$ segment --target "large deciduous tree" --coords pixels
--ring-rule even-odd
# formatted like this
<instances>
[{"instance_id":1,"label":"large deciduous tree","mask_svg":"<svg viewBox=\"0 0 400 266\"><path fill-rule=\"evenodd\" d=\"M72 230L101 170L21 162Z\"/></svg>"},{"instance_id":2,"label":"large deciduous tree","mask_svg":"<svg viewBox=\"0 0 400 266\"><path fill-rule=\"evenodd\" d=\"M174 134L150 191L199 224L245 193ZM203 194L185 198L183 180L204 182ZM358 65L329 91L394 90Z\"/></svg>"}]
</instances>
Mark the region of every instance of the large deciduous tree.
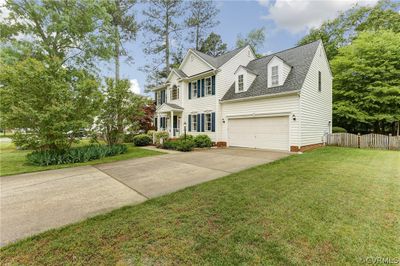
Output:
<instances>
[{"instance_id":1,"label":"large deciduous tree","mask_svg":"<svg viewBox=\"0 0 400 266\"><path fill-rule=\"evenodd\" d=\"M16 62L12 65L1 63L0 82L0 93L1 103L0 107L1 117L6 127L15 129L28 134L17 134L14 140L18 146L44 150L49 149L59 150L69 148L71 144L81 137L82 131L90 128L97 113L101 98L98 88L99 84L94 76L85 71L67 67L60 68L51 66L61 64L61 62L54 62L55 58L40 61L32 58Z\"/></svg>"},{"instance_id":2,"label":"large deciduous tree","mask_svg":"<svg viewBox=\"0 0 400 266\"><path fill-rule=\"evenodd\" d=\"M59 65L90 65L97 58L106 58L111 56L103 35L99 34L99 30L102 26L105 16L105 12L101 6L94 1L87 0L53 1L16 0L14 1L6 1L5 6L9 12L8 16L0 23L1 35L1 40L4 47L8 46L17 49L29 47L30 51L29 57L34 57L40 60L44 58L56 58Z\"/></svg>"},{"instance_id":3,"label":"large deciduous tree","mask_svg":"<svg viewBox=\"0 0 400 266\"><path fill-rule=\"evenodd\" d=\"M220 23L216 19L216 17L219 12L214 2L210 0L193 0L188 2L189 13L188 17L185 21L186 26L189 28L189 41L195 44L195 49L198 50L200 49L200 44L206 33L206 31L214 27Z\"/></svg>"},{"instance_id":4,"label":"large deciduous tree","mask_svg":"<svg viewBox=\"0 0 400 266\"><path fill-rule=\"evenodd\" d=\"M109 24L107 28L105 28L111 38L112 46L112 51L114 59L115 67L115 80L119 81L120 77L120 57L129 55L123 45L126 42L131 41L136 39L136 35L138 30L138 23L136 22L135 15L133 9L137 1L135 0L116 0L114 1L106 1L105 3L107 10L107 12L110 16ZM128 60L132 60L132 58L128 56Z\"/></svg>"},{"instance_id":5,"label":"large deciduous tree","mask_svg":"<svg viewBox=\"0 0 400 266\"><path fill-rule=\"evenodd\" d=\"M211 32L208 37L204 40L201 41L201 44L199 50L200 51L209 55L214 56L218 56L223 54L226 53L227 49L227 44L222 42L221 36L213 32Z\"/></svg>"},{"instance_id":6,"label":"large deciduous tree","mask_svg":"<svg viewBox=\"0 0 400 266\"><path fill-rule=\"evenodd\" d=\"M361 131L368 131L372 129L376 132L391 132L395 133L395 123L400 121L400 55L399 51L400 33L396 33L392 31L382 31L372 32L361 32L357 38L350 45L340 48L337 55L331 62L335 80L334 83L334 103L333 107L334 119L334 124L347 128L354 132Z\"/></svg>"},{"instance_id":7,"label":"large deciduous tree","mask_svg":"<svg viewBox=\"0 0 400 266\"><path fill-rule=\"evenodd\" d=\"M259 49L263 47L265 40L265 29L266 28L262 27L260 28L251 30L245 37L241 36L240 34L237 36L236 47L241 48L241 47L245 47L246 45L250 45L250 46L257 55L258 56L262 56L257 53L259 53Z\"/></svg>"},{"instance_id":8,"label":"large deciduous tree","mask_svg":"<svg viewBox=\"0 0 400 266\"><path fill-rule=\"evenodd\" d=\"M123 141L124 132L134 132L140 129L142 119L147 115L146 109L145 108L152 103L151 99L146 98L140 95L135 94L129 90L131 86L129 80L122 80L116 81L112 79L106 79L106 85L103 91L105 98L101 108L101 112L97 119L96 123L108 145L112 145L120 143Z\"/></svg>"},{"instance_id":9,"label":"large deciduous tree","mask_svg":"<svg viewBox=\"0 0 400 266\"><path fill-rule=\"evenodd\" d=\"M148 83L147 87L162 83L167 76L170 70L171 58L172 51L171 46L171 41L172 39L177 43L180 37L179 33L182 29L182 25L179 24L179 17L183 14L182 5L182 0L147 0L147 8L142 12L146 19L143 23L143 28L145 32L144 36L146 39L144 43L145 47L144 52L149 55L164 55L160 58L155 58L151 64L145 66L144 69L148 74Z\"/></svg>"},{"instance_id":10,"label":"large deciduous tree","mask_svg":"<svg viewBox=\"0 0 400 266\"><path fill-rule=\"evenodd\" d=\"M320 39L323 41L326 51L328 59L332 59L338 54L338 49L351 43L358 35L361 31L391 30L395 32L400 32L400 16L399 11L400 3L387 0L380 0L375 6L359 6L357 5L342 13L335 19L326 21L318 28L313 29L297 43L300 45L306 44Z\"/></svg>"}]
</instances>

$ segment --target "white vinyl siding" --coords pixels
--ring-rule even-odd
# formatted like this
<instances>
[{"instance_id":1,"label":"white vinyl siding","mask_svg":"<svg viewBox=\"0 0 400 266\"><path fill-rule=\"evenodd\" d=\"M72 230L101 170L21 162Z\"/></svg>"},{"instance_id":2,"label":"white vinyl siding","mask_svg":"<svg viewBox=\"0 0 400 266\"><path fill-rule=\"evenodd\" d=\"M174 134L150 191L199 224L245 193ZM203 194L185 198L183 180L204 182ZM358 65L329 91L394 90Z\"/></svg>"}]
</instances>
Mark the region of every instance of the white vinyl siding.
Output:
<instances>
[{"instance_id":1,"label":"white vinyl siding","mask_svg":"<svg viewBox=\"0 0 400 266\"><path fill-rule=\"evenodd\" d=\"M332 77L323 47L320 45L315 55L301 90L300 102L301 116L301 145L304 146L323 142L323 137L325 133L331 132L331 127L328 122L332 120ZM321 71L321 83L322 91L318 92L318 72Z\"/></svg>"},{"instance_id":2,"label":"white vinyl siding","mask_svg":"<svg viewBox=\"0 0 400 266\"><path fill-rule=\"evenodd\" d=\"M181 69L186 75L191 76L201 73L205 72L212 69L212 67L210 66L196 55L193 52L189 52L187 56L185 58L182 64L179 69Z\"/></svg>"}]
</instances>

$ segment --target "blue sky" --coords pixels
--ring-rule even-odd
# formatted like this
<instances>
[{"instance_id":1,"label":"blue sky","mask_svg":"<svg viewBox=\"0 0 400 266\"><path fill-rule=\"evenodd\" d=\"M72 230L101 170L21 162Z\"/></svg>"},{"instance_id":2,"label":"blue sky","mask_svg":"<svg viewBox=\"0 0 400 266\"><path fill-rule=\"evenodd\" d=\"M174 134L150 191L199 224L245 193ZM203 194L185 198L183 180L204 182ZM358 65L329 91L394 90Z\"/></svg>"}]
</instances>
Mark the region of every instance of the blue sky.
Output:
<instances>
[{"instance_id":1,"label":"blue sky","mask_svg":"<svg viewBox=\"0 0 400 266\"><path fill-rule=\"evenodd\" d=\"M264 46L260 52L263 53L271 53L295 46L298 41L313 27L319 26L322 21L335 17L339 11L343 11L349 8L356 3L363 5L370 5L376 3L376 0L300 0L270 0L246 1L215 1L220 11L217 18L221 23L212 30L221 35L224 42L228 44L228 49L233 49L238 34L246 35L250 30L265 26L266 32L266 38ZM128 64L124 61L121 66L121 76L133 82L132 91L143 93L146 78L146 74L138 69L151 60L151 58L143 53L143 31L138 36L136 42L124 44L135 61L134 64ZM113 76L113 65L103 63L99 65L102 73L106 76ZM135 11L138 21L143 21L142 9L145 8L144 4L138 4ZM190 44L185 44L184 48L190 48Z\"/></svg>"}]
</instances>

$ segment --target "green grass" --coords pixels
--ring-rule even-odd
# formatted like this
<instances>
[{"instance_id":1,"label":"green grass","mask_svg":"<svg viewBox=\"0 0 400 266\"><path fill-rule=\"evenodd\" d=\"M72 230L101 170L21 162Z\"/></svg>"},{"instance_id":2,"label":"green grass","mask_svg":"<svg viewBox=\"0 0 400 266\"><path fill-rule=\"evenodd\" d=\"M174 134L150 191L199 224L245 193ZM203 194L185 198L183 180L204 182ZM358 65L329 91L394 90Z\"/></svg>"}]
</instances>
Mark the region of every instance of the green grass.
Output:
<instances>
[{"instance_id":1,"label":"green grass","mask_svg":"<svg viewBox=\"0 0 400 266\"><path fill-rule=\"evenodd\" d=\"M52 230L8 246L1 250L0 264L40 264L44 265L65 264L118 264L122 265L151 264L192 264L235 265L239 264L266 265L328 264L333 265L358 264L368 256L398 258L400 247L400 152L337 148L323 148L300 155L294 155L276 162L253 168L152 200L139 205L126 207L56 230Z\"/></svg>"},{"instance_id":2,"label":"green grass","mask_svg":"<svg viewBox=\"0 0 400 266\"><path fill-rule=\"evenodd\" d=\"M135 147L128 143L128 152L120 155L109 157L104 158L83 163L69 164L60 165L42 166L37 166L28 164L26 160L26 155L33 151L16 150L14 143L0 143L0 176L11 175L39 171L72 167L78 166L91 165L135 158L137 158L162 154L161 152L153 151ZM88 141L83 141L79 142L78 146L88 144Z\"/></svg>"}]
</instances>

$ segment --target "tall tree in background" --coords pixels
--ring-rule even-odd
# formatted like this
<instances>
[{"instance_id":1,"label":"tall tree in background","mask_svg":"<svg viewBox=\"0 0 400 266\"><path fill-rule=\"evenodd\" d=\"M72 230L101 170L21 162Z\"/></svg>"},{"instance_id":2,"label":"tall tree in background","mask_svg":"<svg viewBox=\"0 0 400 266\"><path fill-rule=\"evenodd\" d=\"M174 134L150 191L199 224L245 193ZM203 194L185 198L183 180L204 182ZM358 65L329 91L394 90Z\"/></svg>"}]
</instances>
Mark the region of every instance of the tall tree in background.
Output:
<instances>
[{"instance_id":1,"label":"tall tree in background","mask_svg":"<svg viewBox=\"0 0 400 266\"><path fill-rule=\"evenodd\" d=\"M241 36L240 33L237 37L236 46L238 48L245 47L246 45L250 45L250 46L256 54L258 56L262 56L258 54L260 48L262 48L264 44L265 40L265 29L266 28L262 27L258 29L254 29L249 32L246 37Z\"/></svg>"},{"instance_id":2,"label":"tall tree in background","mask_svg":"<svg viewBox=\"0 0 400 266\"><path fill-rule=\"evenodd\" d=\"M65 65L93 66L93 63L96 58L109 58L110 54L103 34L99 34L98 31L104 21L106 15L103 9L94 1L85 1L81 0L69 1L44 1L27 0L23 1L6 1L5 7L9 10L9 14L0 24L1 39L3 47L8 47L14 50L15 54L22 53L29 53L28 57L34 57L40 60L43 58L55 58L54 62Z\"/></svg>"},{"instance_id":3,"label":"tall tree in background","mask_svg":"<svg viewBox=\"0 0 400 266\"><path fill-rule=\"evenodd\" d=\"M162 83L167 76L170 70L171 50L171 40L173 37L176 42L179 38L179 31L182 30L182 26L177 21L183 12L182 7L182 0L150 0L146 2L148 4L147 9L142 12L146 19L143 23L143 28L145 31L145 36L146 40L144 43L145 47L144 52L149 55L154 55L163 54L163 58L158 58L154 59L151 65L145 65L144 70L149 73L148 78L148 87L151 86Z\"/></svg>"},{"instance_id":4,"label":"tall tree in background","mask_svg":"<svg viewBox=\"0 0 400 266\"><path fill-rule=\"evenodd\" d=\"M138 29L138 25L135 19L133 8L137 1L135 0L115 0L113 1L106 1L105 3L107 7L107 13L111 16L110 22L110 26L108 30L111 37L111 42L114 44L112 50L113 55L115 63L115 79L117 82L120 78L120 56L127 56L127 52L123 46L123 43L128 41L135 40ZM132 59L128 56L128 60Z\"/></svg>"},{"instance_id":5,"label":"tall tree in background","mask_svg":"<svg viewBox=\"0 0 400 266\"><path fill-rule=\"evenodd\" d=\"M353 41L351 45L339 48L337 56L333 59L331 63L334 75L334 88L333 92L334 102L333 110L334 116L334 124L345 127L353 132L373 130L380 133L387 132L396 132L395 123L400 121L400 55L399 51L400 33L396 33L392 31L367 31L359 34L359 37Z\"/></svg>"},{"instance_id":6,"label":"tall tree in background","mask_svg":"<svg viewBox=\"0 0 400 266\"><path fill-rule=\"evenodd\" d=\"M213 32L211 32L208 37L204 40L201 41L201 44L199 50L200 51L207 54L211 56L215 56L215 57L223 54L226 53L227 49L227 44L222 42L221 36Z\"/></svg>"},{"instance_id":7,"label":"tall tree in background","mask_svg":"<svg viewBox=\"0 0 400 266\"><path fill-rule=\"evenodd\" d=\"M313 29L297 43L300 45L306 44L321 39L324 44L328 58L329 59L333 59L337 54L339 48L349 44L357 37L359 33L365 30L373 31L380 30L391 30L395 32L400 32L400 16L399 12L400 2L393 2L389 0L381 0L374 6L359 6L357 5L347 11L342 13L336 18L332 20L324 22L319 28Z\"/></svg>"},{"instance_id":8,"label":"tall tree in background","mask_svg":"<svg viewBox=\"0 0 400 266\"><path fill-rule=\"evenodd\" d=\"M216 20L216 17L219 12L214 2L210 0L193 0L189 2L188 7L189 11L190 9L188 18L185 21L186 26L190 29L190 34L189 41L195 44L195 49L198 50L200 49L200 43L206 33L207 30L212 28L219 24L219 21Z\"/></svg>"}]
</instances>

